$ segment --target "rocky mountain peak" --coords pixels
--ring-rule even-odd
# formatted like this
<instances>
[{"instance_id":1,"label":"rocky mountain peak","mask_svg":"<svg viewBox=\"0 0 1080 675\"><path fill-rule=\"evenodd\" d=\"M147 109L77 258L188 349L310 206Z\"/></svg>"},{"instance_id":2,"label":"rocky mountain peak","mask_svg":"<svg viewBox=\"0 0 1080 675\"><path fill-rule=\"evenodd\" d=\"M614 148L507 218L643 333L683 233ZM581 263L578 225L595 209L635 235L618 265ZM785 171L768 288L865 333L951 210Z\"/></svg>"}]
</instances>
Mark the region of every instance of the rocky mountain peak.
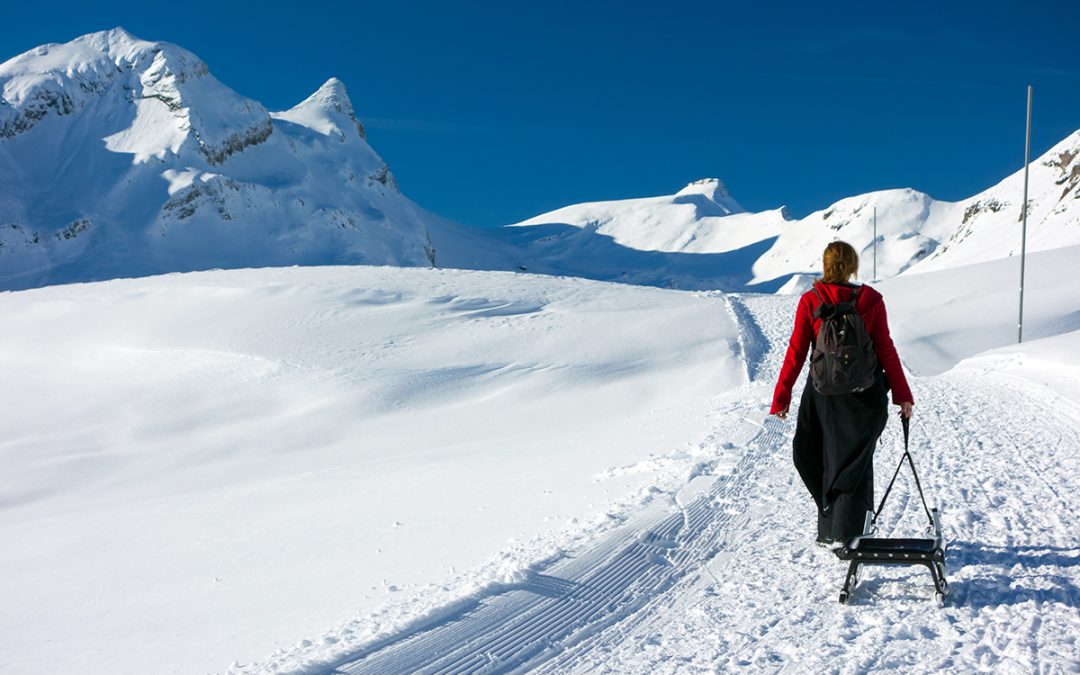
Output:
<instances>
[{"instance_id":1,"label":"rocky mountain peak","mask_svg":"<svg viewBox=\"0 0 1080 675\"><path fill-rule=\"evenodd\" d=\"M335 77L331 77L314 93L309 98L309 100L320 102L332 108L337 112L341 112L352 115L354 113L351 101L348 96L347 89L342 81Z\"/></svg>"},{"instance_id":2,"label":"rocky mountain peak","mask_svg":"<svg viewBox=\"0 0 1080 675\"><path fill-rule=\"evenodd\" d=\"M725 185L719 178L702 178L688 184L676 193L676 196L687 194L704 194L710 198L714 196L721 197L731 197Z\"/></svg>"},{"instance_id":3,"label":"rocky mountain peak","mask_svg":"<svg viewBox=\"0 0 1080 675\"><path fill-rule=\"evenodd\" d=\"M136 148L125 142L120 144L141 157L180 152L185 147L195 148L211 166L223 163L229 156L266 140L272 131L269 115L259 103L236 93L213 78L204 62L191 52L170 43L142 41L120 27L86 35L64 44L50 44L35 48L0 65L0 139L13 139L53 120L78 117L85 111L113 110L115 120L131 114L133 104L146 121L135 123L154 132L140 134L144 141ZM158 101L167 112L159 115L139 102Z\"/></svg>"},{"instance_id":4,"label":"rocky mountain peak","mask_svg":"<svg viewBox=\"0 0 1080 675\"><path fill-rule=\"evenodd\" d=\"M344 83L335 77L331 77L304 101L288 111L274 114L275 118L295 122L314 129L327 136L337 134L344 140L352 129L362 139L366 139L366 133L355 112Z\"/></svg>"},{"instance_id":5,"label":"rocky mountain peak","mask_svg":"<svg viewBox=\"0 0 1080 675\"><path fill-rule=\"evenodd\" d=\"M731 195L723 182L717 178L704 178L690 183L676 193L675 198L690 198L696 195L702 196L715 203L728 213L736 213L746 211Z\"/></svg>"}]
</instances>

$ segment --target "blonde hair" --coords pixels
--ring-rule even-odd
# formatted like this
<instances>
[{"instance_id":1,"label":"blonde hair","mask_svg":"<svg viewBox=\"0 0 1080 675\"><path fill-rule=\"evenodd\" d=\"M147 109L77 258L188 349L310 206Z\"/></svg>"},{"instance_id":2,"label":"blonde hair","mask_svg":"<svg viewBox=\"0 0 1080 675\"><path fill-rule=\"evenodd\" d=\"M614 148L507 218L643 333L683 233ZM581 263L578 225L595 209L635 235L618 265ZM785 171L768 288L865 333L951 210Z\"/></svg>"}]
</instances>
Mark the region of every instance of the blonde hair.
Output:
<instances>
[{"instance_id":1,"label":"blonde hair","mask_svg":"<svg viewBox=\"0 0 1080 675\"><path fill-rule=\"evenodd\" d=\"M819 281L823 283L843 283L847 281L858 273L858 255L853 247L844 241L834 241L825 248L823 255L823 276Z\"/></svg>"}]
</instances>

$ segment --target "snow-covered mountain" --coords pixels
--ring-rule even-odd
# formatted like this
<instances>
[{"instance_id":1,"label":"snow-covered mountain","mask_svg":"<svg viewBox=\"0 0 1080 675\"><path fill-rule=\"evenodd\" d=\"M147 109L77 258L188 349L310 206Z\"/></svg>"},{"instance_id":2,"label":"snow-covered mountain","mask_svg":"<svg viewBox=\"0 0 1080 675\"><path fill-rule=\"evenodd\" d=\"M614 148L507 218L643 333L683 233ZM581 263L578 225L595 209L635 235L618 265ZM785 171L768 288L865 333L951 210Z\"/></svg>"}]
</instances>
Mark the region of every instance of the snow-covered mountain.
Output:
<instances>
[{"instance_id":1,"label":"snow-covered mountain","mask_svg":"<svg viewBox=\"0 0 1080 675\"><path fill-rule=\"evenodd\" d=\"M924 260L912 268L912 272L923 272L996 259L1017 254L1021 251L1019 238L1024 177L1021 169L996 185L970 198L953 205L943 228L939 246ZM1058 143L1031 164L1029 173L1027 250L1043 250L1066 247L1080 243L1080 129Z\"/></svg>"},{"instance_id":2,"label":"snow-covered mountain","mask_svg":"<svg viewBox=\"0 0 1080 675\"><path fill-rule=\"evenodd\" d=\"M734 200L719 179L709 178L691 183L672 196L589 203L567 207L524 221L515 226L541 225L551 223L569 223L578 224L600 234L611 236L618 244L641 250L692 252L714 252L728 250L759 239L758 233L743 228L723 226L729 223L737 223L742 219L722 220L737 214L746 214L745 209Z\"/></svg>"},{"instance_id":3,"label":"snow-covered mountain","mask_svg":"<svg viewBox=\"0 0 1080 675\"><path fill-rule=\"evenodd\" d=\"M759 290L773 290L794 275L820 271L820 254L826 244L838 238L849 242L861 252L863 279L874 277L874 217L877 221L877 278L887 278L906 272L923 272L1007 257L1019 251L1023 169L987 190L960 202L940 201L912 189L885 190L843 199L800 220L791 219L785 208L754 213L744 211L716 178L695 182L671 196L579 204L565 207L516 224L513 228L558 230L563 247L562 266L587 276L590 267L598 278L609 277L609 260L574 254L588 249L582 242L602 236L629 258L647 252L662 255L669 286L704 287L718 279L701 276L703 256L714 256L716 264L725 263L723 272L712 265L713 276L756 285ZM1031 164L1029 193L1028 248L1034 251L1080 244L1080 133L1076 131ZM554 258L550 239L531 258L549 261ZM644 270L630 272L640 277Z\"/></svg>"},{"instance_id":4,"label":"snow-covered mountain","mask_svg":"<svg viewBox=\"0 0 1080 675\"><path fill-rule=\"evenodd\" d=\"M432 257L427 231L412 202L402 195L387 165L368 144L343 84L334 78L293 109L275 114L221 84L195 55L170 43L141 41L119 28L33 49L0 65L0 289L24 288L52 283L195 269L300 264L358 263L430 265Z\"/></svg>"},{"instance_id":5,"label":"snow-covered mountain","mask_svg":"<svg viewBox=\"0 0 1080 675\"><path fill-rule=\"evenodd\" d=\"M698 290L743 288L752 281L752 265L768 249L768 241L781 231L787 212L783 209L755 214L746 212L717 178L696 181L670 196L579 204L567 207L492 232L505 244L502 253L516 261L515 268L545 274L576 276L615 282Z\"/></svg>"}]
</instances>

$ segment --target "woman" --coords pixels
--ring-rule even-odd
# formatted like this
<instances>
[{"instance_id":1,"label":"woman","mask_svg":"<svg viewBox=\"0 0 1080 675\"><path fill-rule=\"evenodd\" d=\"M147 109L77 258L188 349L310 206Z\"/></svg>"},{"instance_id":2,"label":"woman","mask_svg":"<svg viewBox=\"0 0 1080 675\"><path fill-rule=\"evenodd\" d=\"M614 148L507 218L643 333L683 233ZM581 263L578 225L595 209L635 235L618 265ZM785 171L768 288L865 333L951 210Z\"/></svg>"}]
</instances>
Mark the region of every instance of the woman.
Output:
<instances>
[{"instance_id":1,"label":"woman","mask_svg":"<svg viewBox=\"0 0 1080 675\"><path fill-rule=\"evenodd\" d=\"M823 255L823 276L799 301L792 335L775 391L770 413L786 420L794 385L822 321L813 316L819 305L850 302L859 288L855 309L863 319L880 367L873 385L861 392L822 396L808 380L802 395L793 444L794 464L818 508L818 542L822 544L845 543L862 532L866 510L873 510L873 452L887 419L887 392L891 385L893 402L900 406L902 416L911 417L913 398L890 335L882 296L872 288L849 283L858 272L858 255L848 243L838 241L827 245Z\"/></svg>"}]
</instances>

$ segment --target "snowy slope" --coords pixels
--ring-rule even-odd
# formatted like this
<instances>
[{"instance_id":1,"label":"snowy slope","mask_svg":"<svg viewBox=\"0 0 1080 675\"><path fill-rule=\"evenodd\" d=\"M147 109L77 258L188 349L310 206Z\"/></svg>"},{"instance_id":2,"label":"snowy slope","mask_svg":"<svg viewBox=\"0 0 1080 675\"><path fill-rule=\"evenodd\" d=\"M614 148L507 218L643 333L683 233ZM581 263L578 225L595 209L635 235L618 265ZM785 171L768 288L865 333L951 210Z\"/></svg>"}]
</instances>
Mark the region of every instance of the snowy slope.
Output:
<instances>
[{"instance_id":1,"label":"snowy slope","mask_svg":"<svg viewBox=\"0 0 1080 675\"><path fill-rule=\"evenodd\" d=\"M911 272L921 272L996 259L1020 253L1020 225L1023 196L1023 173L1022 169L989 189L956 205L947 224L939 233L939 248L913 268ZM1080 244L1080 131L1076 131L1032 162L1029 173L1027 246L1030 252Z\"/></svg>"},{"instance_id":2,"label":"snowy slope","mask_svg":"<svg viewBox=\"0 0 1080 675\"><path fill-rule=\"evenodd\" d=\"M691 183L672 196L580 204L553 211L517 224L523 226L557 223L573 224L613 238L616 243L635 249L674 252L714 252L730 250L759 240L764 233L743 234L737 227L721 227L728 223L723 217L745 212L719 179L709 178Z\"/></svg>"},{"instance_id":3,"label":"snowy slope","mask_svg":"<svg viewBox=\"0 0 1080 675\"><path fill-rule=\"evenodd\" d=\"M600 280L692 290L740 289L753 280L752 265L767 249L771 240L780 230L785 218L783 208L764 214L746 214L718 179L706 179L690 184L673 196L583 204L569 207L511 226L491 231L488 236L502 245L499 261L511 261L512 268L545 274L576 276ZM449 257L451 266L475 267L458 257ZM437 249L444 237L433 233Z\"/></svg>"},{"instance_id":4,"label":"snowy slope","mask_svg":"<svg viewBox=\"0 0 1080 675\"><path fill-rule=\"evenodd\" d=\"M368 666L436 658L488 667L495 645L507 660L548 669L639 673L733 667L826 669L839 662L896 672L975 669L1066 670L1078 660L1077 543L1066 496L1079 487L1080 413L1069 399L1068 374L1080 367L1073 249L1035 254L1028 299L1033 342L1010 349L1009 278L996 262L891 280L883 286L901 355L916 373L936 373L967 357L958 369L915 378L917 457L930 493L946 508L954 604L933 610L920 572L869 575L860 600L845 611L834 603L841 570L809 540L810 507L789 464L790 425L763 423L795 299L757 295L696 294L521 274L365 267L222 271L55 287L2 294L0 425L0 582L0 660L16 672L198 672L232 670L239 672L365 672ZM909 483L901 482L889 526L915 527ZM920 321L911 313L933 284L946 310ZM898 450L893 425L882 442L879 481ZM998 321L984 300L1003 305Z\"/></svg>"},{"instance_id":5,"label":"snowy slope","mask_svg":"<svg viewBox=\"0 0 1080 675\"><path fill-rule=\"evenodd\" d=\"M81 37L67 44L43 46L0 64L0 289L24 288L53 283L219 267L352 263L430 265L432 253L423 221L399 190L386 164L367 143L342 82L332 79L292 110L273 114L217 81L198 57L172 44L139 40L119 28Z\"/></svg>"},{"instance_id":6,"label":"snowy slope","mask_svg":"<svg viewBox=\"0 0 1080 675\"><path fill-rule=\"evenodd\" d=\"M647 471L606 475L607 469L679 449L703 432L712 397L746 381L735 321L724 302L667 291L519 274L363 267L324 267L207 272L64 286L0 294L5 330L0 333L0 536L0 663L17 673L201 673L256 659L406 594L446 601L516 573L519 563L557 554L553 539L565 546L608 530L655 495Z\"/></svg>"},{"instance_id":7,"label":"snowy slope","mask_svg":"<svg viewBox=\"0 0 1080 675\"><path fill-rule=\"evenodd\" d=\"M1074 409L1080 410L1080 361L1074 357L1080 342L1080 330L1045 338L1029 340L1022 343L987 351L962 361L956 367L957 372L968 371L984 377L993 377L1023 381L1039 388L1049 389L1060 406L1067 407L1065 401Z\"/></svg>"},{"instance_id":8,"label":"snowy slope","mask_svg":"<svg viewBox=\"0 0 1080 675\"><path fill-rule=\"evenodd\" d=\"M888 300L889 321L895 340L902 345L905 364L919 374L934 375L946 371L962 360L986 351L1014 344L1017 340L1019 260L1015 257L916 275L907 275L885 281L877 286ZM1035 340L1080 330L1080 286L1070 273L1080 267L1080 245L1029 254L1025 273L1024 334L1026 340Z\"/></svg>"}]
</instances>

